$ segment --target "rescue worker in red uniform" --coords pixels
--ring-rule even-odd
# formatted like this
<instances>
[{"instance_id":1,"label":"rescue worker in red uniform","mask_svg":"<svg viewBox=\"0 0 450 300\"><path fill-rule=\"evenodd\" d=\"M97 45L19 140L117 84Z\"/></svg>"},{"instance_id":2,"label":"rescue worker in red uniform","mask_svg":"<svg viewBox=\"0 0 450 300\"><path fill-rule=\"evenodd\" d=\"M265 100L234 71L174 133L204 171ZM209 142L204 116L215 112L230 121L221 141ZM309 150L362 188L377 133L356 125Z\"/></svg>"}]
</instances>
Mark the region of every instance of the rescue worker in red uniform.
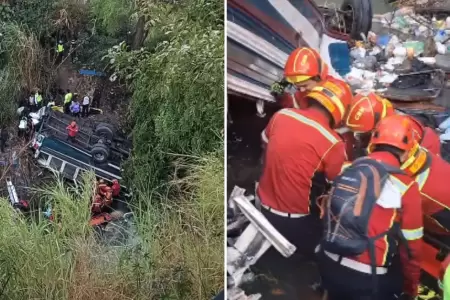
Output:
<instances>
[{"instance_id":1,"label":"rescue worker in red uniform","mask_svg":"<svg viewBox=\"0 0 450 300\"><path fill-rule=\"evenodd\" d=\"M328 300L352 300L369 299L374 300L415 299L418 291L420 272L420 266L423 231L422 213L420 195L417 183L406 174L390 174L391 181L397 188L401 203L401 209L391 208L384 203L384 207L378 202L374 207L369 221L368 232L369 237L374 237L387 231L396 223L400 226L402 238L395 238L391 235L375 240L375 254L377 271L376 280L376 297L372 294L374 290L374 278L371 272L371 262L368 250L360 255L352 257L343 257L323 251L319 251L319 265L321 272L323 286L328 292ZM411 156L411 152L417 143L413 138L413 131L410 122L403 116L393 115L380 121L373 133L370 144L368 157L394 167L400 167ZM389 200L396 195L389 195Z\"/></svg>"},{"instance_id":2,"label":"rescue worker in red uniform","mask_svg":"<svg viewBox=\"0 0 450 300\"><path fill-rule=\"evenodd\" d=\"M284 108L299 108L303 109L307 107L306 95L316 86L321 82L325 80L333 81L345 88L349 87L341 80L334 78L328 74L328 66L321 58L319 53L315 50L311 48L297 48L291 53L286 62L284 72L285 80L296 87L296 91L294 93L284 92L280 95L275 95L280 105ZM349 150L353 148L354 141L354 137L350 130L344 127L337 126L337 131L346 144L347 155L353 153ZM350 89L347 93L351 93Z\"/></svg>"},{"instance_id":3,"label":"rescue worker in red uniform","mask_svg":"<svg viewBox=\"0 0 450 300\"><path fill-rule=\"evenodd\" d=\"M263 172L257 190L257 194L260 199L263 213L271 224L292 243L297 247L296 253L306 256L312 256L320 238L320 221L314 200L325 191L326 179L331 180L339 173L342 165L346 159L344 143L333 128L342 121L351 103L352 97L349 87L343 87L332 81L324 81L313 89L307 96L308 107L304 109L283 109L275 113L262 133L262 140L266 143Z\"/></svg>"},{"instance_id":4,"label":"rescue worker in red uniform","mask_svg":"<svg viewBox=\"0 0 450 300\"><path fill-rule=\"evenodd\" d=\"M96 214L101 213L104 205L103 204L103 198L101 195L97 194L94 196L93 203L91 209L92 213Z\"/></svg>"},{"instance_id":5,"label":"rescue worker in red uniform","mask_svg":"<svg viewBox=\"0 0 450 300\"><path fill-rule=\"evenodd\" d=\"M346 120L346 125L349 129L358 134L361 142L359 147L365 148L371 131L382 118L396 113L391 103L386 99L384 99L372 92L366 95L360 94L355 96ZM435 131L431 128L425 127L416 119L410 116L407 117L412 120L413 132L417 136L421 146L435 154L440 155L440 142L439 137Z\"/></svg>"},{"instance_id":6,"label":"rescue worker in red uniform","mask_svg":"<svg viewBox=\"0 0 450 300\"><path fill-rule=\"evenodd\" d=\"M68 140L73 143L77 142L76 141L76 137L78 133L79 129L77 123L74 121L72 121L71 124L66 127L67 133L68 134L67 139Z\"/></svg>"},{"instance_id":7,"label":"rescue worker in red uniform","mask_svg":"<svg viewBox=\"0 0 450 300\"><path fill-rule=\"evenodd\" d=\"M413 177L418 184L422 199L422 206L424 217L424 227L427 232L435 238L444 243L450 246L450 186L448 183L448 178L450 175L450 164L442 158L421 147L417 147L414 152L414 156L403 164L402 167L407 173Z\"/></svg>"},{"instance_id":8,"label":"rescue worker in red uniform","mask_svg":"<svg viewBox=\"0 0 450 300\"><path fill-rule=\"evenodd\" d=\"M98 194L102 195L100 196L105 196L107 192L110 188L105 182L103 179L100 179L98 185Z\"/></svg>"},{"instance_id":9,"label":"rescue worker in red uniform","mask_svg":"<svg viewBox=\"0 0 450 300\"><path fill-rule=\"evenodd\" d=\"M104 206L109 207L110 207L113 201L112 196L113 192L111 187L108 187L108 188L105 193L103 204Z\"/></svg>"},{"instance_id":10,"label":"rescue worker in red uniform","mask_svg":"<svg viewBox=\"0 0 450 300\"><path fill-rule=\"evenodd\" d=\"M289 56L286 62L284 70L284 77L287 83L294 85L297 88L294 94L286 92L276 97L280 105L285 108L307 108L306 94L310 91L322 81L332 79L328 74L328 66L321 58L319 53L314 49L306 47L295 49Z\"/></svg>"},{"instance_id":11,"label":"rescue worker in red uniform","mask_svg":"<svg viewBox=\"0 0 450 300\"><path fill-rule=\"evenodd\" d=\"M119 196L121 187L117 179L113 179L112 182L112 187L111 185L112 191L112 195L113 197L117 197Z\"/></svg>"}]
</instances>

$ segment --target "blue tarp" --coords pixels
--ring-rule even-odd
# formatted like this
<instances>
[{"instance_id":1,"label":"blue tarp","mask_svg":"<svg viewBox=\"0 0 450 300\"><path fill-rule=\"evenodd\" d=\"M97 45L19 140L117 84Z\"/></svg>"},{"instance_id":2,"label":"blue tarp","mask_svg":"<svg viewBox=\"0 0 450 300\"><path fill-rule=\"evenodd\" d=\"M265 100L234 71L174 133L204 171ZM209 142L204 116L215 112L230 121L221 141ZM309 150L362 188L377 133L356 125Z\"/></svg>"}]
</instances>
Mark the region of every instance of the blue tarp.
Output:
<instances>
[{"instance_id":1,"label":"blue tarp","mask_svg":"<svg viewBox=\"0 0 450 300\"><path fill-rule=\"evenodd\" d=\"M79 72L81 75L94 76L105 76L106 74L102 72L94 70L82 69L80 69Z\"/></svg>"},{"instance_id":2,"label":"blue tarp","mask_svg":"<svg viewBox=\"0 0 450 300\"><path fill-rule=\"evenodd\" d=\"M329 54L331 62L331 66L337 71L339 75L343 77L351 71L350 67L351 63L350 58L350 51L348 47L347 43L333 43L329 45Z\"/></svg>"}]
</instances>

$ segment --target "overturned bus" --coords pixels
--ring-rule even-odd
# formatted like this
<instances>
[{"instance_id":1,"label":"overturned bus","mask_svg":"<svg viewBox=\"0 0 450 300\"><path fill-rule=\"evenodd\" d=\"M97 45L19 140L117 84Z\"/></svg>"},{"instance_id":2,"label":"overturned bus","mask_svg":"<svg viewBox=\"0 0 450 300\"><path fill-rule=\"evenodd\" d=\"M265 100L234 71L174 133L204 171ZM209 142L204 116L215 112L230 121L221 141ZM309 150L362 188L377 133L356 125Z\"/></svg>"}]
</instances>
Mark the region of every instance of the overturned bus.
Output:
<instances>
[{"instance_id":1,"label":"overturned bus","mask_svg":"<svg viewBox=\"0 0 450 300\"><path fill-rule=\"evenodd\" d=\"M33 129L30 146L34 153L34 156L42 167L49 169L61 175L65 178L75 182L79 181L83 173L92 170L96 176L110 182L114 179L121 180L122 178L121 174L122 170L121 165L129 156L131 151L131 142L119 134L118 130L112 125L105 123L97 123L89 124L85 122L79 126L79 131L74 141L67 140L67 132L66 128L74 118L57 111L53 111L50 107L43 107L36 113L30 113Z\"/></svg>"}]
</instances>

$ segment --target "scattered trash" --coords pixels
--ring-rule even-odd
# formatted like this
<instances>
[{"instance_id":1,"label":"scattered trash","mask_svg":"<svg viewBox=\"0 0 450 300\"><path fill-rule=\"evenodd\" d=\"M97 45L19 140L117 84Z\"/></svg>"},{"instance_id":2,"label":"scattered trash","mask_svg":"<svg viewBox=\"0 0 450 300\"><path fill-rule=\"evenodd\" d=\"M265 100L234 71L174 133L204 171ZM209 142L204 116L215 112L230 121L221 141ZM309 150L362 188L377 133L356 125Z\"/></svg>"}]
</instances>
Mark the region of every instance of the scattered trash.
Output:
<instances>
[{"instance_id":1,"label":"scattered trash","mask_svg":"<svg viewBox=\"0 0 450 300\"><path fill-rule=\"evenodd\" d=\"M404 7L392 12L374 16L372 29L369 33L366 42L356 41L349 54L351 67L350 71L344 77L354 90L363 91L383 91L385 97L394 91L397 99L407 100L415 95L430 94L438 94L445 85L445 80L436 80L441 77L434 70L441 69L450 73L450 16L424 16L414 13L414 8Z\"/></svg>"}]
</instances>

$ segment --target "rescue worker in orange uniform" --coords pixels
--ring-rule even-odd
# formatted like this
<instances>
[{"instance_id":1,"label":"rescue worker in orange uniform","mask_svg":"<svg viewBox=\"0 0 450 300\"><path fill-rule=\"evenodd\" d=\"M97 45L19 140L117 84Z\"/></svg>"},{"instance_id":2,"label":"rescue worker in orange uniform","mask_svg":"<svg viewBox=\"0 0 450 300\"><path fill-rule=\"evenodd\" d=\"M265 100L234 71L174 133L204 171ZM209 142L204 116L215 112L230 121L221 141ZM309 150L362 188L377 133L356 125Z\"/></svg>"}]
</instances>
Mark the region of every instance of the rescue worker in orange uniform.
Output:
<instances>
[{"instance_id":1,"label":"rescue worker in orange uniform","mask_svg":"<svg viewBox=\"0 0 450 300\"><path fill-rule=\"evenodd\" d=\"M425 230L435 238L444 243L450 246L450 186L448 183L448 178L450 175L450 164L442 158L421 147L417 147L414 152L414 156L403 164L402 167L407 173L413 177L418 184L422 199L422 206L424 217L424 224Z\"/></svg>"},{"instance_id":2,"label":"rescue worker in orange uniform","mask_svg":"<svg viewBox=\"0 0 450 300\"><path fill-rule=\"evenodd\" d=\"M372 274L370 255L367 250L360 255L351 257L340 257L336 254L319 251L319 265L321 272L323 286L328 292L328 300L352 300L369 299L373 300L414 299L417 295L419 283L423 227L421 203L418 185L412 178L406 174L391 174L390 178L401 198L401 208L390 208L395 206L377 202L372 211L367 230L369 237L374 237L387 231L395 226L399 226L398 238L391 235L375 240L376 282ZM411 152L417 143L413 137L413 129L409 121L404 116L394 115L380 121L373 133L370 144L368 157L398 168L412 156ZM396 195L391 193L387 198L391 199ZM372 295L375 290L377 295Z\"/></svg>"},{"instance_id":3,"label":"rescue worker in orange uniform","mask_svg":"<svg viewBox=\"0 0 450 300\"><path fill-rule=\"evenodd\" d=\"M386 99L384 99L371 92L366 95L360 94L355 96L346 120L346 125L349 129L358 134L361 142L359 146L363 148L367 146L367 139L370 135L370 133L379 121L383 118L396 113L391 103ZM425 127L416 119L410 116L407 117L412 120L413 132L417 136L421 146L438 155L440 155L440 142L439 137L435 131L431 128Z\"/></svg>"},{"instance_id":4,"label":"rescue worker in orange uniform","mask_svg":"<svg viewBox=\"0 0 450 300\"><path fill-rule=\"evenodd\" d=\"M352 95L349 87L339 85L332 81L324 81L317 86L307 95L308 107L304 109L283 109L275 113L262 133L262 140L266 143L263 170L257 190L257 194L261 202L261 210L271 224L292 243L297 247L296 253L306 256L312 256L320 238L321 226L314 200L325 191L326 179L331 180L339 173L342 165L346 159L344 143L333 129L340 123L346 114L352 99Z\"/></svg>"}]
</instances>

